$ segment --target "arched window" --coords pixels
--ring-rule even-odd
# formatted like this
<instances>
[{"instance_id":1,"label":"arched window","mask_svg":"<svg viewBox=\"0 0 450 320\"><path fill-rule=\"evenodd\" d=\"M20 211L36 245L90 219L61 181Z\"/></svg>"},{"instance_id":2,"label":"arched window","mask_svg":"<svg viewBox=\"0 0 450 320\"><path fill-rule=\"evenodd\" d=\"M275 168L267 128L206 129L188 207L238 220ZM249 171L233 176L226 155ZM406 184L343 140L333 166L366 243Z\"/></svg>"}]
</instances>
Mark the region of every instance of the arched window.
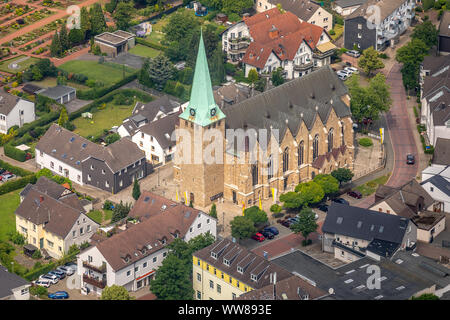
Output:
<instances>
[{"instance_id":1,"label":"arched window","mask_svg":"<svg viewBox=\"0 0 450 320\"><path fill-rule=\"evenodd\" d=\"M301 141L299 146L298 149L298 166L302 165L304 162L304 141Z\"/></svg>"},{"instance_id":2,"label":"arched window","mask_svg":"<svg viewBox=\"0 0 450 320\"><path fill-rule=\"evenodd\" d=\"M331 128L328 133L328 152L331 152L333 148L333 128Z\"/></svg>"},{"instance_id":3,"label":"arched window","mask_svg":"<svg viewBox=\"0 0 450 320\"><path fill-rule=\"evenodd\" d=\"M341 122L342 126L341 127L341 145L344 145L345 144L344 133L344 122Z\"/></svg>"},{"instance_id":4,"label":"arched window","mask_svg":"<svg viewBox=\"0 0 450 320\"><path fill-rule=\"evenodd\" d=\"M289 149L290 148L286 147L283 154L283 173L289 170Z\"/></svg>"},{"instance_id":5,"label":"arched window","mask_svg":"<svg viewBox=\"0 0 450 320\"><path fill-rule=\"evenodd\" d=\"M316 134L313 141L313 161L318 157L319 153L319 136L320 135Z\"/></svg>"},{"instance_id":6,"label":"arched window","mask_svg":"<svg viewBox=\"0 0 450 320\"><path fill-rule=\"evenodd\" d=\"M270 180L273 176L273 167L272 156L269 156L269 160L267 165L268 171L268 180Z\"/></svg>"},{"instance_id":7,"label":"arched window","mask_svg":"<svg viewBox=\"0 0 450 320\"><path fill-rule=\"evenodd\" d=\"M252 186L254 186L258 184L258 165L256 164L252 164L251 168L252 180Z\"/></svg>"}]
</instances>

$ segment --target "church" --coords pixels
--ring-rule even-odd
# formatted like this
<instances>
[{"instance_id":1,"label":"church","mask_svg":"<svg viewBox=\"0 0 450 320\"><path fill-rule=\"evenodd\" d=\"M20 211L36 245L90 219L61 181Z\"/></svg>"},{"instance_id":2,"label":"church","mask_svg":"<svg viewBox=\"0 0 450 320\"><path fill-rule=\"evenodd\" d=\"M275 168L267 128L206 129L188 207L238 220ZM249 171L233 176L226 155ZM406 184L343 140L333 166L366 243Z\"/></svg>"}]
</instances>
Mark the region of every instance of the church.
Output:
<instances>
[{"instance_id":1,"label":"church","mask_svg":"<svg viewBox=\"0 0 450 320\"><path fill-rule=\"evenodd\" d=\"M206 55L202 36L201 36L196 63L190 101L179 116L179 123L176 128L189 133L191 137L209 137L204 139L192 139L184 141L185 137L176 134L177 151L178 159L186 157L193 161L174 161L174 176L179 196L196 206L206 207L218 199L222 198L247 207L258 204L260 199L278 198L280 194L293 190L298 183L310 181L318 174L328 174L338 168L347 168L353 171L354 151L354 135L350 107L350 99L348 89L329 66L325 66L303 77L295 79L265 92L221 110L214 100ZM224 154L225 161L194 161L202 158L201 154L212 142L216 144L212 157ZM236 139L228 132L245 132L244 144L236 143ZM260 133L262 128L268 133L265 140Z\"/></svg>"}]
</instances>

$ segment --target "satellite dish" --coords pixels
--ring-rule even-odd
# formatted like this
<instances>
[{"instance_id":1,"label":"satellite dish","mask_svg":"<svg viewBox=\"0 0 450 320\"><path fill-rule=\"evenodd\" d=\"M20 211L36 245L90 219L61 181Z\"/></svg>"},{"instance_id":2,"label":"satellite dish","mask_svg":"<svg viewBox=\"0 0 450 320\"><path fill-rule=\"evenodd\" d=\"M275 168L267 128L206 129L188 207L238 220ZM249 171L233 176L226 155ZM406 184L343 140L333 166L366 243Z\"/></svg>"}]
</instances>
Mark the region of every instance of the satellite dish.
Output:
<instances>
[{"instance_id":1,"label":"satellite dish","mask_svg":"<svg viewBox=\"0 0 450 320\"><path fill-rule=\"evenodd\" d=\"M330 295L334 294L334 289L333 288L329 288L329 290L328 291Z\"/></svg>"}]
</instances>

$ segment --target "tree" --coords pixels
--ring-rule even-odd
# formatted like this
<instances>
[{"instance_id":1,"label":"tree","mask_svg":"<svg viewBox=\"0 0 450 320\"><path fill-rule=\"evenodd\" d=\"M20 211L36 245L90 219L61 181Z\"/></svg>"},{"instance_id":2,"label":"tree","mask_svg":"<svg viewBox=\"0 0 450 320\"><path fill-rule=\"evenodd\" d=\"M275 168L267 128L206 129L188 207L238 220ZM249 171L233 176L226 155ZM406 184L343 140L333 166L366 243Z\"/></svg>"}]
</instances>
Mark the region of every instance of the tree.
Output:
<instances>
[{"instance_id":1,"label":"tree","mask_svg":"<svg viewBox=\"0 0 450 320\"><path fill-rule=\"evenodd\" d=\"M190 267L192 262L188 263L184 260L179 258L174 254L169 253L162 263L162 264L158 269L156 273L155 278L150 281L150 289L160 300L192 300L193 298L194 291L192 287L192 282L190 278Z\"/></svg>"},{"instance_id":2,"label":"tree","mask_svg":"<svg viewBox=\"0 0 450 320\"><path fill-rule=\"evenodd\" d=\"M133 4L130 2L119 2L113 14L113 17L118 28L118 29L125 30L130 26L130 22L134 13L135 10Z\"/></svg>"},{"instance_id":3,"label":"tree","mask_svg":"<svg viewBox=\"0 0 450 320\"><path fill-rule=\"evenodd\" d=\"M384 64L379 57L379 53L372 46L364 50L358 62L358 66L367 74L371 76L373 71L379 69L384 68Z\"/></svg>"},{"instance_id":4,"label":"tree","mask_svg":"<svg viewBox=\"0 0 450 320\"><path fill-rule=\"evenodd\" d=\"M273 204L270 208L270 211L275 214L280 213L282 211L282 207L281 206L277 204Z\"/></svg>"},{"instance_id":5,"label":"tree","mask_svg":"<svg viewBox=\"0 0 450 320\"><path fill-rule=\"evenodd\" d=\"M318 226L316 222L315 221L315 213L309 208L303 208L298 216L298 221L290 226L294 233L300 233L303 235L305 245L307 242L307 237L312 233L316 231Z\"/></svg>"},{"instance_id":6,"label":"tree","mask_svg":"<svg viewBox=\"0 0 450 320\"><path fill-rule=\"evenodd\" d=\"M284 83L285 80L283 76L283 68L281 67L278 68L272 72L271 79L272 83L274 86L278 86Z\"/></svg>"},{"instance_id":7,"label":"tree","mask_svg":"<svg viewBox=\"0 0 450 320\"><path fill-rule=\"evenodd\" d=\"M325 194L323 189L322 188L318 183L313 181L310 181L305 183L301 183L295 187L295 192L299 193L304 197L305 205L313 204L319 202L323 199Z\"/></svg>"},{"instance_id":8,"label":"tree","mask_svg":"<svg viewBox=\"0 0 450 320\"><path fill-rule=\"evenodd\" d=\"M302 208L305 204L306 201L302 194L295 192L287 192L287 193L280 195L280 201L284 202L283 206L286 208L293 209L298 209Z\"/></svg>"},{"instance_id":9,"label":"tree","mask_svg":"<svg viewBox=\"0 0 450 320\"><path fill-rule=\"evenodd\" d=\"M95 2L89 12L91 29L91 35L97 35L103 32L107 29L106 21L100 4Z\"/></svg>"},{"instance_id":10,"label":"tree","mask_svg":"<svg viewBox=\"0 0 450 320\"><path fill-rule=\"evenodd\" d=\"M60 57L62 52L61 44L60 41L59 36L57 31L56 31L52 39L52 41L50 47L50 53L52 57Z\"/></svg>"},{"instance_id":11,"label":"tree","mask_svg":"<svg viewBox=\"0 0 450 320\"><path fill-rule=\"evenodd\" d=\"M232 235L234 238L241 239L248 238L252 236L256 231L256 229L252 220L251 221L248 217L242 216L237 216L233 218L233 219L230 223L231 227Z\"/></svg>"},{"instance_id":12,"label":"tree","mask_svg":"<svg viewBox=\"0 0 450 320\"><path fill-rule=\"evenodd\" d=\"M141 194L140 187L138 182L136 178L134 181L134 182L132 194L132 197L136 200L138 200Z\"/></svg>"},{"instance_id":13,"label":"tree","mask_svg":"<svg viewBox=\"0 0 450 320\"><path fill-rule=\"evenodd\" d=\"M228 15L233 14L241 14L247 10L248 10L253 7L254 3L253 0L223 0L222 9L223 12Z\"/></svg>"},{"instance_id":14,"label":"tree","mask_svg":"<svg viewBox=\"0 0 450 320\"><path fill-rule=\"evenodd\" d=\"M73 46L81 44L85 39L84 40L84 35L81 29L78 29L74 28L69 31L68 38L71 46Z\"/></svg>"},{"instance_id":15,"label":"tree","mask_svg":"<svg viewBox=\"0 0 450 320\"><path fill-rule=\"evenodd\" d=\"M423 41L429 48L437 44L438 38L438 33L439 33L437 29L429 19L421 24L419 24L415 27L411 36L412 39L419 39Z\"/></svg>"},{"instance_id":16,"label":"tree","mask_svg":"<svg viewBox=\"0 0 450 320\"><path fill-rule=\"evenodd\" d=\"M65 24L63 24L60 31L59 35L59 39L61 44L62 53L63 53L69 49L70 49L70 45L68 36L67 29Z\"/></svg>"},{"instance_id":17,"label":"tree","mask_svg":"<svg viewBox=\"0 0 450 320\"><path fill-rule=\"evenodd\" d=\"M111 222L113 223L118 221L128 216L128 214L131 208L131 204L125 203L127 204L123 204L122 200L119 205L118 203L115 207L114 206Z\"/></svg>"},{"instance_id":18,"label":"tree","mask_svg":"<svg viewBox=\"0 0 450 320\"><path fill-rule=\"evenodd\" d=\"M169 59L165 56L160 54L156 57L149 60L148 69L149 80L156 85L157 89L162 90L167 81L173 78L174 74L174 69L172 64Z\"/></svg>"},{"instance_id":19,"label":"tree","mask_svg":"<svg viewBox=\"0 0 450 320\"><path fill-rule=\"evenodd\" d=\"M194 16L187 10L179 10L172 14L169 19L167 24L164 26L163 31L165 34L165 40L169 42L179 42L187 37L190 32L198 26L198 24ZM190 48L191 51L195 48Z\"/></svg>"},{"instance_id":20,"label":"tree","mask_svg":"<svg viewBox=\"0 0 450 320\"><path fill-rule=\"evenodd\" d=\"M413 38L408 44L398 49L396 55L396 60L401 63L403 63L403 66L401 70L403 78L403 84L407 90L413 89L419 87L419 76L420 66L425 56L428 52L429 48L425 42L417 38Z\"/></svg>"},{"instance_id":21,"label":"tree","mask_svg":"<svg viewBox=\"0 0 450 320\"><path fill-rule=\"evenodd\" d=\"M209 215L214 218L217 219L217 212L216 205L217 204L213 203L210 210Z\"/></svg>"},{"instance_id":22,"label":"tree","mask_svg":"<svg viewBox=\"0 0 450 320\"><path fill-rule=\"evenodd\" d=\"M250 82L252 86L259 80L259 77L258 73L255 68L252 68L249 72L247 77L249 82Z\"/></svg>"},{"instance_id":23,"label":"tree","mask_svg":"<svg viewBox=\"0 0 450 320\"><path fill-rule=\"evenodd\" d=\"M134 298L130 296L128 291L122 286L114 285L110 286L108 286L103 289L101 297L101 300L133 300Z\"/></svg>"},{"instance_id":24,"label":"tree","mask_svg":"<svg viewBox=\"0 0 450 320\"><path fill-rule=\"evenodd\" d=\"M352 171L349 169L343 168L339 168L331 172L331 175L336 178L339 182L340 186L343 182L345 182L351 181L354 175Z\"/></svg>"},{"instance_id":25,"label":"tree","mask_svg":"<svg viewBox=\"0 0 450 320\"><path fill-rule=\"evenodd\" d=\"M266 212L262 210L260 210L258 206L253 206L244 210L244 216L253 221L254 225L262 224L268 221L268 218Z\"/></svg>"},{"instance_id":26,"label":"tree","mask_svg":"<svg viewBox=\"0 0 450 320\"><path fill-rule=\"evenodd\" d=\"M83 35L83 40L90 38L91 30L91 22L89 13L86 7L82 7L80 13L80 29Z\"/></svg>"},{"instance_id":27,"label":"tree","mask_svg":"<svg viewBox=\"0 0 450 320\"><path fill-rule=\"evenodd\" d=\"M58 125L62 127L66 127L65 126L69 119L68 120L68 116L67 111L65 107L62 107L61 109L60 116L58 120Z\"/></svg>"},{"instance_id":28,"label":"tree","mask_svg":"<svg viewBox=\"0 0 450 320\"><path fill-rule=\"evenodd\" d=\"M315 182L319 184L322 188L326 196L329 196L339 191L339 181L331 175L327 174L319 174L312 180Z\"/></svg>"}]
</instances>

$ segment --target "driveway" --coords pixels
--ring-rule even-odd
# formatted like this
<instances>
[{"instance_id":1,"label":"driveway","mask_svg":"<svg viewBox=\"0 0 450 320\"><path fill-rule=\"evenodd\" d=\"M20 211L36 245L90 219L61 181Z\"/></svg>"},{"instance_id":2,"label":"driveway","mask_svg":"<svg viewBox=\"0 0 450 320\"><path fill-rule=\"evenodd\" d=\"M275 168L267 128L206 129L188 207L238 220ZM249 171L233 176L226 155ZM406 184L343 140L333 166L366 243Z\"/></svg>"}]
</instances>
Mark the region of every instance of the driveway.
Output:
<instances>
[{"instance_id":1,"label":"driveway","mask_svg":"<svg viewBox=\"0 0 450 320\"><path fill-rule=\"evenodd\" d=\"M68 113L69 114L70 114L77 111L88 104L92 102L92 100L85 100L75 99L65 104L66 109Z\"/></svg>"}]
</instances>

